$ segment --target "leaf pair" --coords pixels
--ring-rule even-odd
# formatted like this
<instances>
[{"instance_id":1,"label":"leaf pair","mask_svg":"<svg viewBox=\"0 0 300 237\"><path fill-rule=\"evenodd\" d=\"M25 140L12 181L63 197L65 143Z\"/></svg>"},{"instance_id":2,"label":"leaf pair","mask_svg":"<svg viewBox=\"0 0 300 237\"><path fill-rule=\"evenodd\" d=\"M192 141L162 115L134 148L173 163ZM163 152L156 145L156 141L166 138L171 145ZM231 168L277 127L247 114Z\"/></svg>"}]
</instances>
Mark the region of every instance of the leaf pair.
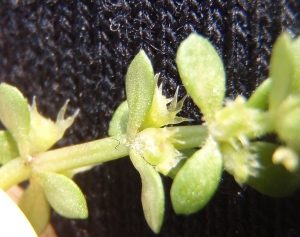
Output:
<instances>
[{"instance_id":1,"label":"leaf pair","mask_svg":"<svg viewBox=\"0 0 300 237\"><path fill-rule=\"evenodd\" d=\"M65 120L64 116L67 105L67 102L58 114L56 123L41 116L37 111L36 105L29 106L21 93L14 87L2 83L0 86L0 118L4 125L9 130L0 132L0 147L1 163L8 167L12 162L21 160L16 158L20 156L24 162L18 164L22 166L29 166L36 153L43 152L47 150L57 141L61 138L65 131L73 122L78 112ZM61 215L72 218L86 218L88 213L85 198L77 185L70 179L64 175L44 171L40 171L37 167L32 167L28 170L31 172L30 186L25 192L20 201L20 207L31 222L37 233L41 233L45 228L49 221L50 217L50 207L48 203ZM13 172L14 164L12 164L10 172Z\"/></svg>"},{"instance_id":2,"label":"leaf pair","mask_svg":"<svg viewBox=\"0 0 300 237\"><path fill-rule=\"evenodd\" d=\"M225 76L223 64L218 54L208 40L203 37L196 34L191 34L186 40L181 43L177 53L176 60L180 76L187 91L192 98L196 105L200 108L209 127L211 122L214 120L215 112L222 108L225 91ZM196 212L205 206L209 201L215 192L220 181L223 161L219 148L213 137L209 136L205 144L202 149L194 153L186 162L176 175L171 190L171 198L174 210L179 214L190 214Z\"/></svg>"},{"instance_id":3,"label":"leaf pair","mask_svg":"<svg viewBox=\"0 0 300 237\"><path fill-rule=\"evenodd\" d=\"M181 158L181 153L176 150L172 144L174 132L159 128L169 124L175 124L190 120L175 116L182 108L185 98L177 102L178 89L173 99L166 99L162 94L162 86L157 86L158 75L154 76L152 65L144 51L140 51L131 63L126 76L126 90L127 100L120 105L116 111L110 125L109 134L111 136L123 133L126 133L130 148L130 157L133 164L140 174L142 181L142 203L145 217L148 224L155 233L158 233L162 225L164 212L164 192L162 182L160 176L157 171L167 175L171 169L175 167Z\"/></svg>"}]
</instances>

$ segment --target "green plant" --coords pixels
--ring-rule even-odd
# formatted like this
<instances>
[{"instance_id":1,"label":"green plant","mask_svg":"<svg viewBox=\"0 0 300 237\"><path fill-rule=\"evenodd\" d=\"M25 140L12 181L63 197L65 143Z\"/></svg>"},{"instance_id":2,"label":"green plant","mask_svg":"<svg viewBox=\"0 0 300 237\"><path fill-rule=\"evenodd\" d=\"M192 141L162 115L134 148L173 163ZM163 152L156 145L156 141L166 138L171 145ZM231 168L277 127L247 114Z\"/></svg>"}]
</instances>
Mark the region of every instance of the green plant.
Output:
<instances>
[{"instance_id":1,"label":"green plant","mask_svg":"<svg viewBox=\"0 0 300 237\"><path fill-rule=\"evenodd\" d=\"M177 102L178 89L171 100L162 95L162 86L157 87L158 75L154 75L152 65L144 51L140 51L130 65L126 77L126 92L127 100L120 105L113 116L109 130L110 137L83 144L47 151L52 145L62 137L64 132L73 122L78 112L69 118L64 119L67 102L58 114L56 124L42 117L37 111L35 101L31 107L17 89L4 83L0 84L0 118L7 130L0 133L0 150L2 167L0 169L0 187L5 190L13 185L28 179L30 184L20 202L20 206L31 222L38 233L42 232L49 220L50 210L49 204L61 215L72 218L86 218L88 214L85 199L79 188L71 179L74 174L100 163L128 156L140 174L142 181L142 205L147 222L155 234L159 232L163 222L164 208L164 192L160 174L167 175L174 179L171 191L171 199L175 212L179 214L190 214L196 212L205 206L214 194L219 184L223 168L232 175L240 185L249 185L265 194L273 196L287 196L300 186L298 136L300 127L298 122L300 97L300 38L293 40L284 32L275 43L270 64L270 76L253 94L248 100L239 95L234 101L227 100L223 108L225 89L225 73L222 61L213 46L202 36L191 34L179 47L176 59L180 76L187 91L204 116L205 124L189 126L168 126L191 120L176 116L181 109L186 97ZM277 138L277 142L271 143L264 141L265 136L270 134Z\"/></svg>"}]
</instances>

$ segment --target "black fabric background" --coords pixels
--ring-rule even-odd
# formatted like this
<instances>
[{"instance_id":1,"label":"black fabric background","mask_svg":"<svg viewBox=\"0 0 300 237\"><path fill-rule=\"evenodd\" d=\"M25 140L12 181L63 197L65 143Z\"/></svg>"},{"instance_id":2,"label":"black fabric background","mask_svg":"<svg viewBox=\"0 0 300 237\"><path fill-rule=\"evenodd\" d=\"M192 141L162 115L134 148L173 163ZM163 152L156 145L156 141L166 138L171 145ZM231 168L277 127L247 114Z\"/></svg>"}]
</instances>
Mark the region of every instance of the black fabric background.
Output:
<instances>
[{"instance_id":1,"label":"black fabric background","mask_svg":"<svg viewBox=\"0 0 300 237\"><path fill-rule=\"evenodd\" d=\"M197 32L209 38L220 54L225 64L227 76L227 96L234 98L238 93L248 97L253 91L267 76L271 47L280 32L287 30L294 36L299 35L300 29L299 17L300 7L300 0L248 0L164 1L103 1L97 0L89 1L77 0L73 1L45 0L0 0L0 80L17 86L31 102L36 95L38 107L42 114L53 119L66 99L70 98L69 114L80 108L80 114L72 127L57 147L86 142L107 136L108 125L113 112L125 97L124 84L126 71L130 62L140 49L144 49L152 61L156 73L161 73L160 80L164 82L164 92L171 97L177 86L181 84L174 60L179 43L192 32ZM218 192L205 209L188 217L175 215L170 204L169 192L171 180L165 177L166 205L165 220L161 232L158 236L170 237L215 236L300 236L300 191L288 198L278 199L266 197L248 187L240 188L230 175L224 173ZM155 236L148 227L143 216L140 199L141 184L139 175L127 158L100 165L88 172L76 176L75 180L82 189L87 199L90 215L87 220L71 220L63 218L53 213L52 222L59 236L82 237ZM201 123L201 115L189 98L181 115L194 118L196 124ZM184 94L184 88L180 87L180 96Z\"/></svg>"}]
</instances>

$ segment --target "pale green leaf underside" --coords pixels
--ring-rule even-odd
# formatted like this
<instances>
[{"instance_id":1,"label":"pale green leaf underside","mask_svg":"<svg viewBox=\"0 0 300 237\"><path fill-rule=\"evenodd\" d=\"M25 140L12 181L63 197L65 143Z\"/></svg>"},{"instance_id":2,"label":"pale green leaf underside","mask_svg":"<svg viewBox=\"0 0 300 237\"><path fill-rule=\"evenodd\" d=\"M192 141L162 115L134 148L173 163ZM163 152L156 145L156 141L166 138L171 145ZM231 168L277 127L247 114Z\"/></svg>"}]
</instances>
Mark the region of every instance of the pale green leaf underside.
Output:
<instances>
[{"instance_id":1,"label":"pale green leaf underside","mask_svg":"<svg viewBox=\"0 0 300 237\"><path fill-rule=\"evenodd\" d=\"M196 152L192 157L188 159L184 165L179 171L175 177L174 181L171 188L171 199L174 209L177 214L184 214L188 215L196 212L203 208L209 201L214 194L219 184L222 170L222 158L215 141L210 138L209 137L204 147Z\"/></svg>"},{"instance_id":2,"label":"pale green leaf underside","mask_svg":"<svg viewBox=\"0 0 300 237\"><path fill-rule=\"evenodd\" d=\"M225 76L224 67L220 57L210 42L202 36L195 34L191 34L187 39L182 42L177 52L176 61L181 79L187 91L190 95L205 117L205 121L211 121L213 118L214 112L222 107L225 91Z\"/></svg>"},{"instance_id":3,"label":"pale green leaf underside","mask_svg":"<svg viewBox=\"0 0 300 237\"><path fill-rule=\"evenodd\" d=\"M135 167L139 172L142 180L142 204L145 217L146 220L151 229L157 234L160 230L162 225L164 214L164 191L162 183L161 178L157 171L142 158L135 150L131 149L130 153L130 157L132 162Z\"/></svg>"},{"instance_id":4,"label":"pale green leaf underside","mask_svg":"<svg viewBox=\"0 0 300 237\"><path fill-rule=\"evenodd\" d=\"M17 142L20 154L24 157L24 156L28 155L29 149L29 142L30 120L30 115L28 107L27 102L19 90L12 86L2 83L0 86L0 118L5 127L8 129L16 141Z\"/></svg>"},{"instance_id":5,"label":"pale green leaf underside","mask_svg":"<svg viewBox=\"0 0 300 237\"><path fill-rule=\"evenodd\" d=\"M110 124L108 132L109 136L113 136L123 134L125 134L127 129L127 125L129 113L128 105L127 101L125 101L121 103L115 112L111 121Z\"/></svg>"},{"instance_id":6,"label":"pale green leaf underside","mask_svg":"<svg viewBox=\"0 0 300 237\"><path fill-rule=\"evenodd\" d=\"M126 76L126 94L128 103L129 111L129 116L127 128L127 133L129 140L132 140L139 129L151 105L153 97L155 85L154 74L151 62L143 50L141 50L135 57L131 63L128 69Z\"/></svg>"},{"instance_id":7,"label":"pale green leaf underside","mask_svg":"<svg viewBox=\"0 0 300 237\"><path fill-rule=\"evenodd\" d=\"M86 201L83 194L77 185L70 179L63 175L50 172L34 172L34 178L42 187L45 193L47 199L50 204L55 210L56 212L65 217L72 218L78 218L83 219L87 218L88 214L87 206Z\"/></svg>"},{"instance_id":8,"label":"pale green leaf underside","mask_svg":"<svg viewBox=\"0 0 300 237\"><path fill-rule=\"evenodd\" d=\"M18 148L16 142L8 131L0 131L0 164L4 164L13 159L19 156Z\"/></svg>"},{"instance_id":9,"label":"pale green leaf underside","mask_svg":"<svg viewBox=\"0 0 300 237\"><path fill-rule=\"evenodd\" d=\"M270 62L270 76L272 79L272 84L270 92L269 102L270 110L273 111L277 109L290 92L292 87L291 88L293 76L294 71L291 50L291 37L287 33L283 33L277 40L274 45Z\"/></svg>"},{"instance_id":10,"label":"pale green leaf underside","mask_svg":"<svg viewBox=\"0 0 300 237\"><path fill-rule=\"evenodd\" d=\"M22 211L26 216L35 230L37 234L41 234L44 231L48 224L50 219L50 207L43 190L41 186L34 180L31 180L29 186L24 193L21 198L19 202L19 206Z\"/></svg>"}]
</instances>

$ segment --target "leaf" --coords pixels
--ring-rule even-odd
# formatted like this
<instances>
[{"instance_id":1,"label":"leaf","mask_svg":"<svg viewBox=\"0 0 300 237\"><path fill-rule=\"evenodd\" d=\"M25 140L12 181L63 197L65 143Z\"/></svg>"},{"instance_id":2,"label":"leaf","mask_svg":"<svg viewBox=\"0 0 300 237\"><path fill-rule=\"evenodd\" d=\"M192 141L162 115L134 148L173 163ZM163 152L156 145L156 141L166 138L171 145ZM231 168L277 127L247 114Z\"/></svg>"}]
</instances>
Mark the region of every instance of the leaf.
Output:
<instances>
[{"instance_id":1,"label":"leaf","mask_svg":"<svg viewBox=\"0 0 300 237\"><path fill-rule=\"evenodd\" d=\"M300 152L300 146L299 148L300 139L300 135L299 137L300 131L299 117L300 115L300 97L299 93L289 95L286 99L280 106L277 111L276 118L274 119L275 125L275 130L277 133L280 139L286 143L289 146L299 152Z\"/></svg>"},{"instance_id":2,"label":"leaf","mask_svg":"<svg viewBox=\"0 0 300 237\"><path fill-rule=\"evenodd\" d=\"M24 157L29 154L29 142L30 120L30 115L28 106L27 102L19 90L12 86L2 83L0 86L0 118L5 127L7 128L14 138L18 145L19 151L21 156Z\"/></svg>"},{"instance_id":3,"label":"leaf","mask_svg":"<svg viewBox=\"0 0 300 237\"><path fill-rule=\"evenodd\" d=\"M183 158L182 158L174 168L172 168L168 174L169 177L173 179L174 179L179 170L181 169L189 157L190 157L198 150L196 149L187 149L179 151L181 152Z\"/></svg>"},{"instance_id":4,"label":"leaf","mask_svg":"<svg viewBox=\"0 0 300 237\"><path fill-rule=\"evenodd\" d=\"M276 110L288 95L291 90L292 82L294 71L292 56L291 51L291 42L292 42L291 38L287 33L283 33L276 41L274 45L270 61L270 78L272 78L272 84L270 92L269 103L270 110L272 111Z\"/></svg>"},{"instance_id":5,"label":"leaf","mask_svg":"<svg viewBox=\"0 0 300 237\"><path fill-rule=\"evenodd\" d=\"M32 180L31 178L29 187L26 190L22 196L19 202L19 206L22 211L26 216L35 230L37 234L41 234L44 231L48 224L50 220L50 207L43 190L41 186L33 179Z\"/></svg>"},{"instance_id":6,"label":"leaf","mask_svg":"<svg viewBox=\"0 0 300 237\"><path fill-rule=\"evenodd\" d=\"M292 92L300 92L300 37L297 38L297 39L292 42L292 56L294 68L293 80L292 85Z\"/></svg>"},{"instance_id":7,"label":"leaf","mask_svg":"<svg viewBox=\"0 0 300 237\"><path fill-rule=\"evenodd\" d=\"M210 42L202 36L195 34L191 34L187 39L182 42L177 52L176 61L181 79L187 91L190 95L195 103L201 110L205 117L205 121L209 121L213 120L214 113L222 107L225 91L225 73L222 61L220 57Z\"/></svg>"},{"instance_id":8,"label":"leaf","mask_svg":"<svg viewBox=\"0 0 300 237\"><path fill-rule=\"evenodd\" d=\"M251 96L247 102L247 107L255 108L265 110L268 108L269 99L269 95L272 83L272 81L270 77L260 84L260 85L254 92Z\"/></svg>"},{"instance_id":9,"label":"leaf","mask_svg":"<svg viewBox=\"0 0 300 237\"><path fill-rule=\"evenodd\" d=\"M146 220L151 229L156 233L159 233L163 222L164 212L164 191L162 183L160 176L157 171L142 158L135 150L131 149L130 152L130 158L132 162L135 167L139 172L142 180L142 204L145 217Z\"/></svg>"},{"instance_id":10,"label":"leaf","mask_svg":"<svg viewBox=\"0 0 300 237\"><path fill-rule=\"evenodd\" d=\"M256 176L250 176L246 182L249 185L253 188L266 195L277 197L282 197L287 196L291 194L300 187L300 176L299 172L291 172L287 171L283 165L279 164L272 164L272 157L274 153L277 148L277 145L272 144L264 142L253 142L251 145L253 150L257 155L258 159L260 163L260 168L256 170L258 172Z\"/></svg>"},{"instance_id":11,"label":"leaf","mask_svg":"<svg viewBox=\"0 0 300 237\"><path fill-rule=\"evenodd\" d=\"M86 201L83 194L77 185L70 179L63 175L50 172L37 172L36 170L33 174L35 179L42 187L45 193L47 199L50 204L55 210L58 213L63 216L70 218L77 218L84 219L88 217L88 213Z\"/></svg>"},{"instance_id":12,"label":"leaf","mask_svg":"<svg viewBox=\"0 0 300 237\"><path fill-rule=\"evenodd\" d=\"M188 215L196 212L203 208L209 201L214 194L219 184L222 170L222 158L217 143L211 138L208 139L204 147L198 151L190 158L186 162L176 175L171 188L171 199L174 209L177 214L184 214Z\"/></svg>"},{"instance_id":13,"label":"leaf","mask_svg":"<svg viewBox=\"0 0 300 237\"><path fill-rule=\"evenodd\" d=\"M110 123L108 132L109 136L113 136L123 134L125 134L127 129L127 125L129 113L128 105L127 101L125 101L121 103L115 112L112 119Z\"/></svg>"},{"instance_id":14,"label":"leaf","mask_svg":"<svg viewBox=\"0 0 300 237\"><path fill-rule=\"evenodd\" d=\"M138 131L151 105L153 97L155 85L154 74L151 62L143 50L141 50L135 57L131 63L128 69L126 76L126 94L128 103L129 111L129 116L127 128L127 133L129 140L132 140Z\"/></svg>"},{"instance_id":15,"label":"leaf","mask_svg":"<svg viewBox=\"0 0 300 237\"><path fill-rule=\"evenodd\" d=\"M15 141L9 132L5 131L0 131L0 164L4 164L13 159L19 156L18 148L16 143Z\"/></svg>"}]
</instances>

